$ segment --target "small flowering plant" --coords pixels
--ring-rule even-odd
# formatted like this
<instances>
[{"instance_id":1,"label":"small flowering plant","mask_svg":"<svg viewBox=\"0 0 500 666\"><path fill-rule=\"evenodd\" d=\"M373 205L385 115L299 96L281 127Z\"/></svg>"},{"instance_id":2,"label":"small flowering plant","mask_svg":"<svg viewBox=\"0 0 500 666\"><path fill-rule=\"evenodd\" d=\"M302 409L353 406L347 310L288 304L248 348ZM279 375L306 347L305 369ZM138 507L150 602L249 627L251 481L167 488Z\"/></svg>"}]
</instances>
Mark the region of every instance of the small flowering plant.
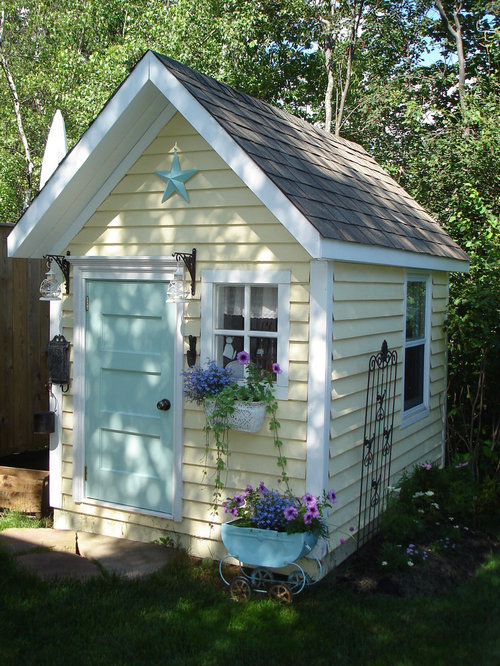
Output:
<instances>
[{"instance_id":1,"label":"small flowering plant","mask_svg":"<svg viewBox=\"0 0 500 666\"><path fill-rule=\"evenodd\" d=\"M278 452L277 464L282 469L281 478L287 485L288 479L285 469L287 460L282 454L282 442L278 437L279 423L276 417L278 404L274 395L275 375L281 374L282 370L277 362L272 364L271 370L258 368L247 351L240 351L236 358L239 364L245 368L245 377L238 381L228 369L217 366L214 360L209 361L206 368L196 366L181 373L184 379L184 394L191 401L206 407L210 406L210 415L207 416L205 429L207 437L206 453L208 454L210 446L210 434L213 433L216 453L214 490L212 505L212 513L217 515L224 485L222 474L227 468L227 461L229 454L229 431L231 427L229 417L235 410L235 406L238 401L249 402L263 402L270 417L269 426L274 438L274 444Z\"/></svg>"},{"instance_id":2,"label":"small flowering plant","mask_svg":"<svg viewBox=\"0 0 500 666\"><path fill-rule=\"evenodd\" d=\"M301 497L294 496L289 489L283 493L276 490L268 490L262 481L255 490L248 484L244 492L238 493L223 503L225 512L231 514L238 519L237 525L244 527L252 527L290 533L310 532L319 536L327 536L327 529L324 519L325 510L333 505L337 500L334 491L324 492L322 496L315 496L308 493Z\"/></svg>"},{"instance_id":3,"label":"small flowering plant","mask_svg":"<svg viewBox=\"0 0 500 666\"><path fill-rule=\"evenodd\" d=\"M230 370L225 368L218 367L214 360L210 360L205 368L198 366L193 367L181 373L184 378L184 394L189 400L198 404L203 404L204 400L213 398L215 396L226 387L234 384L235 380Z\"/></svg>"},{"instance_id":4,"label":"small flowering plant","mask_svg":"<svg viewBox=\"0 0 500 666\"><path fill-rule=\"evenodd\" d=\"M181 373L184 378L184 394L191 401L202 404L207 400L216 399L216 402L225 404L235 400L272 403L274 396L274 375L281 374L282 370L277 362L272 364L272 370L259 369L255 363L251 361L249 353L245 351L240 351L236 358L239 364L246 368L244 380L237 381L229 369L218 367L213 359L209 361L206 368L196 366Z\"/></svg>"}]
</instances>

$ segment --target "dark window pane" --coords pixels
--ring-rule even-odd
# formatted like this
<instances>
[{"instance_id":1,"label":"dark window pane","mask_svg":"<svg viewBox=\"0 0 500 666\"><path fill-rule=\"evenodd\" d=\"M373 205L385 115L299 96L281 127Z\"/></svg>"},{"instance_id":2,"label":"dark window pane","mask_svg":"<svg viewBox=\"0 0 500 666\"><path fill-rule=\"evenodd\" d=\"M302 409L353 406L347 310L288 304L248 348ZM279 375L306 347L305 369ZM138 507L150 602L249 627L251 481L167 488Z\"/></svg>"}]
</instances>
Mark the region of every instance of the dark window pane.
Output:
<instances>
[{"instance_id":1,"label":"dark window pane","mask_svg":"<svg viewBox=\"0 0 500 666\"><path fill-rule=\"evenodd\" d=\"M250 354L251 360L255 363L258 368L269 370L273 369L271 365L277 361L277 340L274 338L266 338L250 337Z\"/></svg>"},{"instance_id":2,"label":"dark window pane","mask_svg":"<svg viewBox=\"0 0 500 666\"><path fill-rule=\"evenodd\" d=\"M426 283L419 281L408 281L407 286L406 328L406 341L422 339L425 337L425 312L426 290Z\"/></svg>"},{"instance_id":3,"label":"dark window pane","mask_svg":"<svg viewBox=\"0 0 500 666\"><path fill-rule=\"evenodd\" d=\"M425 346L423 344L407 348L405 352L405 370L404 393L404 411L408 410L423 403L424 355L424 350Z\"/></svg>"}]
</instances>

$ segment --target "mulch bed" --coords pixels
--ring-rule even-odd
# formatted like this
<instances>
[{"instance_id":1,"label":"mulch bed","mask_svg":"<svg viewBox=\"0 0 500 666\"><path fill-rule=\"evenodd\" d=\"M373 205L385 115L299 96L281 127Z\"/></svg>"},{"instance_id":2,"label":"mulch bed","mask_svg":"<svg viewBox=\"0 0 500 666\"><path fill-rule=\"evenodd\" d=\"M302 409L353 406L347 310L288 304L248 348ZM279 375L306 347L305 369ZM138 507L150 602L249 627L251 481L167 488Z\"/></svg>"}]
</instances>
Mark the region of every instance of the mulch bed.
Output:
<instances>
[{"instance_id":1,"label":"mulch bed","mask_svg":"<svg viewBox=\"0 0 500 666\"><path fill-rule=\"evenodd\" d=\"M459 584L473 577L480 566L486 562L490 554L500 547L500 542L493 536L484 532L469 530L460 540L457 548L453 553L445 554L429 552L427 561L403 571L390 572L380 565L382 559L379 555L381 543L379 536L374 539L340 565L336 571L335 584L361 594L380 594L405 597L424 595L442 596L448 593ZM425 547L426 543L419 546Z\"/></svg>"}]
</instances>

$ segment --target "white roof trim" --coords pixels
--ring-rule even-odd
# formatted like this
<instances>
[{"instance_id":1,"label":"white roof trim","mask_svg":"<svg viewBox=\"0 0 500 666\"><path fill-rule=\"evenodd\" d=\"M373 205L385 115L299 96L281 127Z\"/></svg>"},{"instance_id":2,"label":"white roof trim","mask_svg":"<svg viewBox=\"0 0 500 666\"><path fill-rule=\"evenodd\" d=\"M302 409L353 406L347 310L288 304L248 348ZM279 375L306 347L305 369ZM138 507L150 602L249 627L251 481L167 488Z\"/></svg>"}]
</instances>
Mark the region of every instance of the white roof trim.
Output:
<instances>
[{"instance_id":1,"label":"white roof trim","mask_svg":"<svg viewBox=\"0 0 500 666\"><path fill-rule=\"evenodd\" d=\"M61 163L52 176L24 214L8 238L9 256L22 257L39 257L46 253L60 252L80 229L101 202L107 195L168 119L169 103L149 80L149 54L138 65L110 100L80 140Z\"/></svg>"},{"instance_id":2,"label":"white roof trim","mask_svg":"<svg viewBox=\"0 0 500 666\"><path fill-rule=\"evenodd\" d=\"M320 236L318 232L204 108L165 67L152 52L148 52L114 95L76 145L59 166L8 237L9 257L39 257L45 254L62 252L163 126L177 109L250 189L313 257L317 256L320 245Z\"/></svg>"},{"instance_id":3,"label":"white roof trim","mask_svg":"<svg viewBox=\"0 0 500 666\"><path fill-rule=\"evenodd\" d=\"M320 252L321 258L347 262L400 267L427 270L432 270L450 272L469 272L469 263L463 260L424 254L401 250L328 239L322 239Z\"/></svg>"},{"instance_id":4,"label":"white roof trim","mask_svg":"<svg viewBox=\"0 0 500 666\"><path fill-rule=\"evenodd\" d=\"M175 106L182 115L273 214L312 257L318 257L321 238L319 233L309 221L296 208L264 172L191 94L184 87L180 81L155 57L151 64L150 76L152 81Z\"/></svg>"},{"instance_id":5,"label":"white roof trim","mask_svg":"<svg viewBox=\"0 0 500 666\"><path fill-rule=\"evenodd\" d=\"M174 113L177 109L313 258L400 266L450 271L468 271L468 262L373 246L325 239L259 167L152 52L148 51L72 150L65 158L9 235L8 240L8 256L29 258L62 252Z\"/></svg>"}]
</instances>

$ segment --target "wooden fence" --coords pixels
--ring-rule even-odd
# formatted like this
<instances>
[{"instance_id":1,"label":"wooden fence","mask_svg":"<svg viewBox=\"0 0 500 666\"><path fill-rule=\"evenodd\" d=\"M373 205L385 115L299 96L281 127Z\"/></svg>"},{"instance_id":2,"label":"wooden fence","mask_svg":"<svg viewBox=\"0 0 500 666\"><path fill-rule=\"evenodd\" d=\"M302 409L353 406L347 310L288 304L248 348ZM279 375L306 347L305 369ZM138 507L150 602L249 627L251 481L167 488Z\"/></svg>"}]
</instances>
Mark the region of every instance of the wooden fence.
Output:
<instances>
[{"instance_id":1,"label":"wooden fence","mask_svg":"<svg viewBox=\"0 0 500 666\"><path fill-rule=\"evenodd\" d=\"M48 436L33 434L33 420L35 412L48 410L48 395L45 386L48 380L47 347L49 336L49 303L39 301L39 286L45 272L45 262L41 260L13 259L7 257L6 239L13 226L0 223L0 239L1 243L0 260L0 456L36 449L48 444Z\"/></svg>"}]
</instances>

